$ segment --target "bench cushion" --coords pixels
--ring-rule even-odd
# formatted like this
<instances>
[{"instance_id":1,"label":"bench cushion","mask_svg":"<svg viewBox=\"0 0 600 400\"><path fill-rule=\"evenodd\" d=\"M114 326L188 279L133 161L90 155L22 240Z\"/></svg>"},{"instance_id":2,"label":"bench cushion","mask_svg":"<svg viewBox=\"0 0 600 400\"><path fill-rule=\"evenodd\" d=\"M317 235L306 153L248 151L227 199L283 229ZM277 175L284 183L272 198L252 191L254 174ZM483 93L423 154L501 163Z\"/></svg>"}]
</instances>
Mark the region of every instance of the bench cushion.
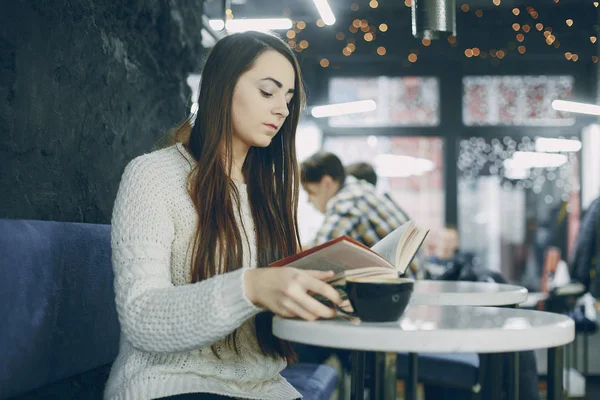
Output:
<instances>
[{"instance_id":1,"label":"bench cushion","mask_svg":"<svg viewBox=\"0 0 600 400\"><path fill-rule=\"evenodd\" d=\"M328 400L334 391L337 385L337 372L333 367L321 364L301 363L297 363L289 366L281 372L282 376L300 392L303 396L303 400Z\"/></svg>"},{"instance_id":2,"label":"bench cushion","mask_svg":"<svg viewBox=\"0 0 600 400\"><path fill-rule=\"evenodd\" d=\"M418 357L418 362L419 380L423 382L428 383L466 388L471 388L479 382L479 368L480 362L478 354L474 353L420 353ZM408 377L408 353L398 353L397 358L397 371L399 379Z\"/></svg>"},{"instance_id":3,"label":"bench cushion","mask_svg":"<svg viewBox=\"0 0 600 400\"><path fill-rule=\"evenodd\" d=\"M0 317L3 327L0 332L0 399L12 397L111 363L118 353L119 327L114 299L110 244L110 225L17 220L0 220Z\"/></svg>"}]
</instances>

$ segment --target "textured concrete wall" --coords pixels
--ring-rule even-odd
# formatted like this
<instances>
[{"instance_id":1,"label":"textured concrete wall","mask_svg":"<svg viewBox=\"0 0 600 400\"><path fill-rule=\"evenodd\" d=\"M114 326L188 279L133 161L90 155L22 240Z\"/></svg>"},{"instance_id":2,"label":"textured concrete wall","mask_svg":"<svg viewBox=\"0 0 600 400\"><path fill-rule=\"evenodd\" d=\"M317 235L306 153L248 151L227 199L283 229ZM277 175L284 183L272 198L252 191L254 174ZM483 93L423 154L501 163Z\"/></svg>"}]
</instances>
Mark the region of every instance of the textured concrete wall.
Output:
<instances>
[{"instance_id":1,"label":"textured concrete wall","mask_svg":"<svg viewBox=\"0 0 600 400\"><path fill-rule=\"evenodd\" d=\"M125 2L110 0L78 1L74 0L4 1L0 15L0 218L17 218L108 223L121 174L126 163L134 157L148 151L165 132L185 117L190 91L186 84L187 73L197 72L202 60L201 31L202 0L178 2L171 0L134 0Z\"/></svg>"}]
</instances>

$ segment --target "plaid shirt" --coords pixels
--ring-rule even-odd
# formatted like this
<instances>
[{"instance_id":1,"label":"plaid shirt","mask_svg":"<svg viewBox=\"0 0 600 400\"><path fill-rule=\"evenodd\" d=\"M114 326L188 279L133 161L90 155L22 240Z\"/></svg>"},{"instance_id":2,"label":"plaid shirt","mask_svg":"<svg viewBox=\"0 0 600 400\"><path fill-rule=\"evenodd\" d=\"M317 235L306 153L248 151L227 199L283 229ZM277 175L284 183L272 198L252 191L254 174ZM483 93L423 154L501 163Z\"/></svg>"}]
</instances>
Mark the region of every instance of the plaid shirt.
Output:
<instances>
[{"instance_id":1,"label":"plaid shirt","mask_svg":"<svg viewBox=\"0 0 600 400\"><path fill-rule=\"evenodd\" d=\"M347 176L345 182L336 195L329 200L326 207L325 219L312 244L316 246L341 236L346 235L370 247L376 243L399 226L408 221L406 214L388 197L377 192L374 186L363 180L359 180L352 176Z\"/></svg>"}]
</instances>

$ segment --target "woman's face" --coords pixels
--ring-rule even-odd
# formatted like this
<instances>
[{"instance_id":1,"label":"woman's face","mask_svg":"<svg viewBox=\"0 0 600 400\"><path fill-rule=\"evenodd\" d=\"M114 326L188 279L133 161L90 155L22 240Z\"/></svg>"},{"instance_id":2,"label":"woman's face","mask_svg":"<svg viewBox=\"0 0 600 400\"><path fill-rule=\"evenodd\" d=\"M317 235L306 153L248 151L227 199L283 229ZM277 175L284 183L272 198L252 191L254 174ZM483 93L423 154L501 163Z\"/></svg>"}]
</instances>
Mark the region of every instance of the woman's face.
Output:
<instances>
[{"instance_id":1,"label":"woman's face","mask_svg":"<svg viewBox=\"0 0 600 400\"><path fill-rule=\"evenodd\" d=\"M275 51L269 50L260 55L255 61L253 67L240 76L234 90L232 102L233 136L234 147L244 146L246 152L251 146L260 147L268 147L289 114L288 106L294 94L295 74L292 64L282 55Z\"/></svg>"}]
</instances>

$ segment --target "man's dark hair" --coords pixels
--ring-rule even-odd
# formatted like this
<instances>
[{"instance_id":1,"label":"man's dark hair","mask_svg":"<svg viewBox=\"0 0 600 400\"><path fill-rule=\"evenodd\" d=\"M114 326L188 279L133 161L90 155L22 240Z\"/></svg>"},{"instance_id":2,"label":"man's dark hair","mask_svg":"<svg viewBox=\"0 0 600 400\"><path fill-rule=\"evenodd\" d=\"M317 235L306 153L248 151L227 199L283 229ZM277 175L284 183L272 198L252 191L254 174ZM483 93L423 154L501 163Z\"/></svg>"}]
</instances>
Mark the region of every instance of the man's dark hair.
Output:
<instances>
[{"instance_id":1,"label":"man's dark hair","mask_svg":"<svg viewBox=\"0 0 600 400\"><path fill-rule=\"evenodd\" d=\"M374 169L371 164L363 162L358 162L346 166L345 171L347 175L351 175L355 177L366 181L370 183L375 187L377 183L377 175Z\"/></svg>"},{"instance_id":2,"label":"man's dark hair","mask_svg":"<svg viewBox=\"0 0 600 400\"><path fill-rule=\"evenodd\" d=\"M343 165L339 158L334 154L326 152L317 152L301 163L301 183L319 183L324 175L328 175L341 185L343 185L345 180L345 173Z\"/></svg>"}]
</instances>

